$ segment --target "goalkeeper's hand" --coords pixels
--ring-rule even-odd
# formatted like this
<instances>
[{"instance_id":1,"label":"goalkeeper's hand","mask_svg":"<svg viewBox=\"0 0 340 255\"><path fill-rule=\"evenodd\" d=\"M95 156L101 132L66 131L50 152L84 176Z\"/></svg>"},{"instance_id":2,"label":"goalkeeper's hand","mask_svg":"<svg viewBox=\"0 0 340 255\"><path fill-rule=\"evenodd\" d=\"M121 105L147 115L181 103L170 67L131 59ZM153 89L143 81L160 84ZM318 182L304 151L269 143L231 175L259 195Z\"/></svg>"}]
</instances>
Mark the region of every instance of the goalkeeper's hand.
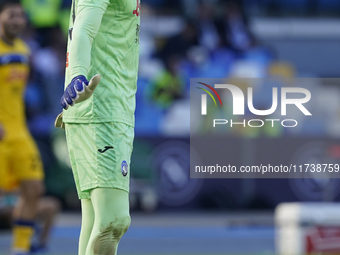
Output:
<instances>
[{"instance_id":1,"label":"goalkeeper's hand","mask_svg":"<svg viewBox=\"0 0 340 255\"><path fill-rule=\"evenodd\" d=\"M60 102L62 107L66 110L70 107L68 106L73 106L74 104L82 102L90 98L98 84L101 78L102 77L98 74L94 76L93 76L90 81L86 81L88 80L82 75L76 77L72 79L71 83L67 86L62 97L61 98ZM64 117L62 113L57 116L57 117L55 121L55 127L60 127L64 129L65 125L64 125L62 117Z\"/></svg>"},{"instance_id":2,"label":"goalkeeper's hand","mask_svg":"<svg viewBox=\"0 0 340 255\"><path fill-rule=\"evenodd\" d=\"M97 75L93 76L90 81L86 81L88 80L82 75L73 78L71 82L66 88L60 102L62 107L66 110L70 107L68 106L72 106L76 103L79 103L84 101L88 99L93 93L95 89L99 83L101 77L98 73Z\"/></svg>"}]
</instances>

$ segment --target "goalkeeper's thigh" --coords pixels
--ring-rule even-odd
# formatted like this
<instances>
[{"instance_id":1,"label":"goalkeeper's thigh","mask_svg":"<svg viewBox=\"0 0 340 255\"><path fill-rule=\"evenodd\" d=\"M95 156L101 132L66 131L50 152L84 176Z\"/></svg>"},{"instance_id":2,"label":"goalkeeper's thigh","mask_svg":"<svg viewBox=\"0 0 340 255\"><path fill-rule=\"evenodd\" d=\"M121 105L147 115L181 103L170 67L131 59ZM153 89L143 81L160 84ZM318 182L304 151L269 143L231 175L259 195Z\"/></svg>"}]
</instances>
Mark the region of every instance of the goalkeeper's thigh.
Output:
<instances>
[{"instance_id":1,"label":"goalkeeper's thigh","mask_svg":"<svg viewBox=\"0 0 340 255\"><path fill-rule=\"evenodd\" d=\"M86 251L86 255L116 255L117 253L118 244L121 238L127 230L131 222L129 212L129 199L128 192L122 190L111 188L96 188L91 191L91 200L94 211L94 223L89 242Z\"/></svg>"}]
</instances>

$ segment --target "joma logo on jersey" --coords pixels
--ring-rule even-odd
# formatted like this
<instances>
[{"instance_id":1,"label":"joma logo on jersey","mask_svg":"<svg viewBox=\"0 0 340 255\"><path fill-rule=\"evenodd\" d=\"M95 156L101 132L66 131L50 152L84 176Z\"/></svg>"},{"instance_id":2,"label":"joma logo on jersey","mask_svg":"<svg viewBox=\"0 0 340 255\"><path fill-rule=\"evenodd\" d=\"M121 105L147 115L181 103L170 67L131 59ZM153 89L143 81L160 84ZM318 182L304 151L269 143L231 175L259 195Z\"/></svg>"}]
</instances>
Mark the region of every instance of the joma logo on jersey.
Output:
<instances>
[{"instance_id":1,"label":"joma logo on jersey","mask_svg":"<svg viewBox=\"0 0 340 255\"><path fill-rule=\"evenodd\" d=\"M304 88L292 87L282 87L281 90L281 115L286 117L287 113L287 105L295 105L304 115L309 116L313 115L305 108L304 104L310 101L311 97L310 91ZM242 90L235 85L227 84L215 84L214 88L205 83L197 82L209 88L217 97L222 107L222 101L219 95L215 89L226 89L231 92L233 100L233 115L245 115L245 96ZM273 114L277 110L278 104L278 88L274 87L272 90L272 105L269 109L263 110L265 109L260 110L255 108L253 102L253 88L248 86L247 91L247 104L249 111L255 115L262 116L267 116ZM217 103L213 95L208 90L197 87L206 92L207 94L202 94L201 97L201 115L207 115L207 95L208 94L212 99L217 107ZM262 127L265 122L259 119L247 121L250 127ZM288 119L290 120L284 120L281 122L283 127L294 127L298 124L296 120ZM232 127L233 123L233 119L229 121L225 119L214 119L213 125L214 127L218 124L226 124L230 122ZM287 98L287 95L291 93L297 94L298 93L304 95L302 98L294 99ZM274 121L281 121L278 119L269 119L264 121L270 121L274 127ZM242 122L234 123L235 124L242 124L245 128L246 124L246 119ZM287 121L296 123L294 125L289 126L285 124ZM255 126L249 123L257 122L261 124Z\"/></svg>"}]
</instances>

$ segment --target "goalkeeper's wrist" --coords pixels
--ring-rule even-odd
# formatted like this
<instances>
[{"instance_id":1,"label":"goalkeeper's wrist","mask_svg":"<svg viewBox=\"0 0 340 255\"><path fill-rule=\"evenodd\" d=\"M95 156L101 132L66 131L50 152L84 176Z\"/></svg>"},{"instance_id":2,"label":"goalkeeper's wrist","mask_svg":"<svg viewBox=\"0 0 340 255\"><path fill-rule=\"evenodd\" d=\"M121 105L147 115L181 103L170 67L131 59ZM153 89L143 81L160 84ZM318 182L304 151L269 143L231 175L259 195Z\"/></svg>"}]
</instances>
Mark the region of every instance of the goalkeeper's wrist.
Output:
<instances>
[{"instance_id":1,"label":"goalkeeper's wrist","mask_svg":"<svg viewBox=\"0 0 340 255\"><path fill-rule=\"evenodd\" d=\"M83 82L87 85L88 85L88 81L84 75L79 75L75 77L71 80L70 84L71 83L79 79L79 80Z\"/></svg>"}]
</instances>

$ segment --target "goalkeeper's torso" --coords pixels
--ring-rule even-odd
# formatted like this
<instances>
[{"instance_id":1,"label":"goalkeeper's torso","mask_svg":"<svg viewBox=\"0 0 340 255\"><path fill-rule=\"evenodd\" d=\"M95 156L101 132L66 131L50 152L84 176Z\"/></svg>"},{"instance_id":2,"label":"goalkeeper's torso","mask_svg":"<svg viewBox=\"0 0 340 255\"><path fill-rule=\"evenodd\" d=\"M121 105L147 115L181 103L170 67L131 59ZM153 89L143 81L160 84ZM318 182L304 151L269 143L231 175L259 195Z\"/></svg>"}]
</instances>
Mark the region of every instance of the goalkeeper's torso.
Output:
<instances>
[{"instance_id":1,"label":"goalkeeper's torso","mask_svg":"<svg viewBox=\"0 0 340 255\"><path fill-rule=\"evenodd\" d=\"M3 40L0 39L0 81L1 85L0 94L0 101L2 106L0 108L0 124L5 128L5 138L8 139L15 138L22 135L25 135L27 131L24 106L24 93L27 80L29 73L29 56L30 52L28 47L22 40L18 39L15 40L13 45L6 44Z\"/></svg>"},{"instance_id":2,"label":"goalkeeper's torso","mask_svg":"<svg viewBox=\"0 0 340 255\"><path fill-rule=\"evenodd\" d=\"M66 111L64 111L64 122L83 123L106 122L116 121L121 122L134 127L135 96L136 90L139 56L140 9L139 11L140 0L111 0L102 19L99 31L94 40L91 51L91 64L87 78L89 79L96 74L101 74L102 78L92 97L88 100L71 107ZM66 74L65 85L68 85L73 77L69 77L68 71L66 67ZM70 26L72 28L72 17ZM73 43L69 40L68 44Z\"/></svg>"}]
</instances>

